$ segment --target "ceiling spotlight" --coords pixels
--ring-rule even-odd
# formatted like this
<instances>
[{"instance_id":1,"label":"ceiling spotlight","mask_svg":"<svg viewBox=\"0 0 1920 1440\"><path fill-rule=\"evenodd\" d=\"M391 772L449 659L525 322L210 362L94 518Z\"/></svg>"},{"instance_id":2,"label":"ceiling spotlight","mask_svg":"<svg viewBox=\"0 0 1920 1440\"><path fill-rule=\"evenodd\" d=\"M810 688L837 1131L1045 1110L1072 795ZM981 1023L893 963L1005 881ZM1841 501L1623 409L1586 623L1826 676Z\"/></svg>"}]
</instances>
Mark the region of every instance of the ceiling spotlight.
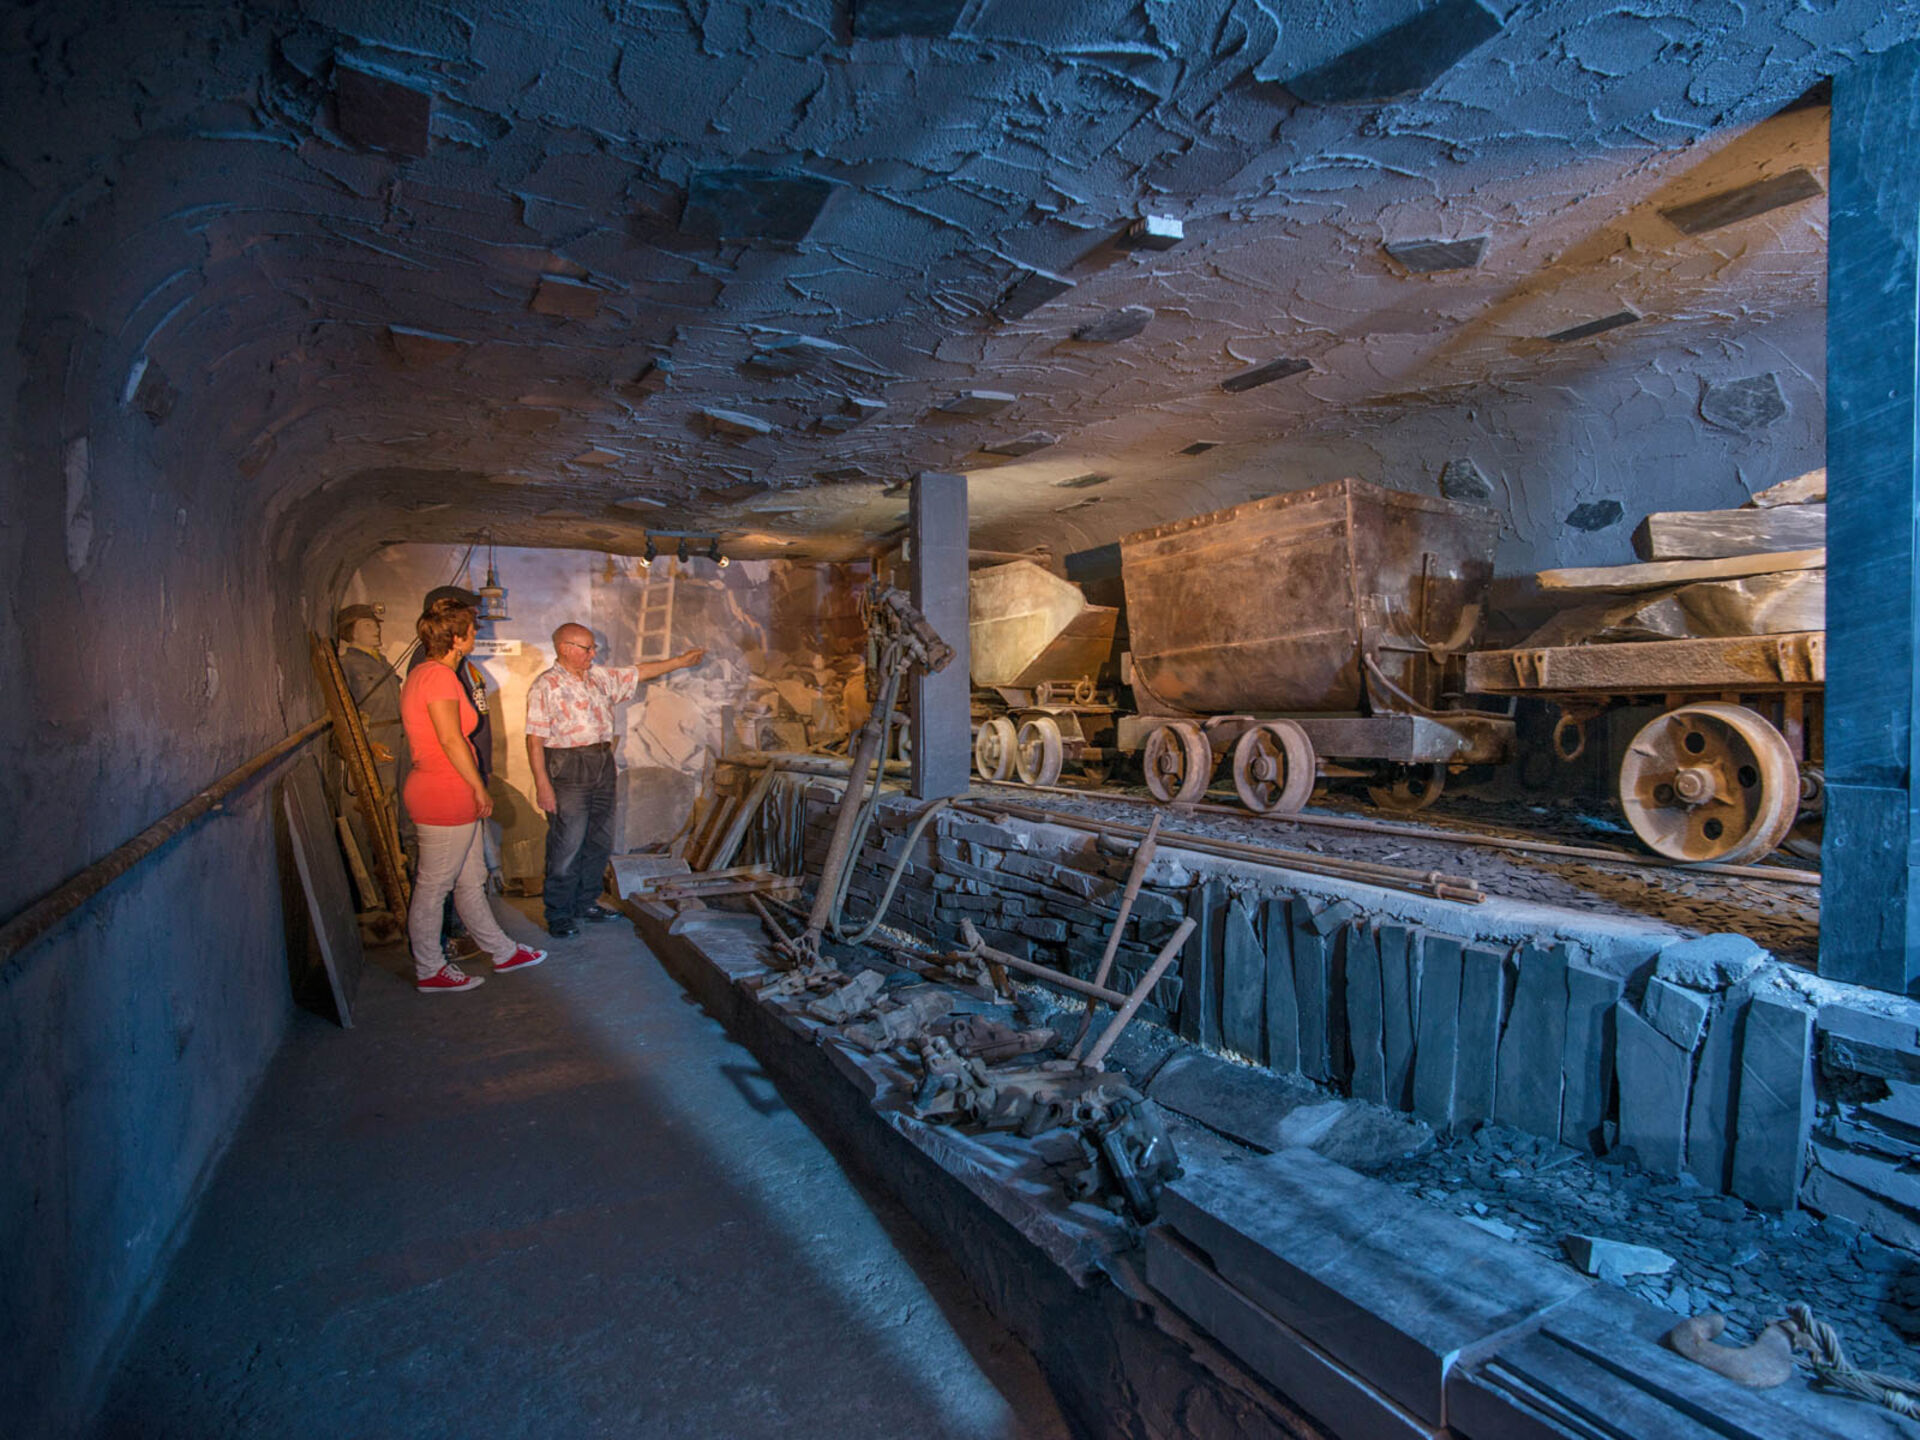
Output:
<instances>
[{"instance_id":1,"label":"ceiling spotlight","mask_svg":"<svg viewBox=\"0 0 1920 1440\"><path fill-rule=\"evenodd\" d=\"M646 541L643 554L638 561L642 569L648 569L657 557L657 550L653 538L649 535Z\"/></svg>"},{"instance_id":2,"label":"ceiling spotlight","mask_svg":"<svg viewBox=\"0 0 1920 1440\"><path fill-rule=\"evenodd\" d=\"M707 558L715 563L718 568L725 569L730 563L729 559L720 552L717 537L714 537L710 542L707 552Z\"/></svg>"},{"instance_id":3,"label":"ceiling spotlight","mask_svg":"<svg viewBox=\"0 0 1920 1440\"><path fill-rule=\"evenodd\" d=\"M689 561L689 548L686 540L683 536L679 542L677 549L677 560L684 565Z\"/></svg>"}]
</instances>

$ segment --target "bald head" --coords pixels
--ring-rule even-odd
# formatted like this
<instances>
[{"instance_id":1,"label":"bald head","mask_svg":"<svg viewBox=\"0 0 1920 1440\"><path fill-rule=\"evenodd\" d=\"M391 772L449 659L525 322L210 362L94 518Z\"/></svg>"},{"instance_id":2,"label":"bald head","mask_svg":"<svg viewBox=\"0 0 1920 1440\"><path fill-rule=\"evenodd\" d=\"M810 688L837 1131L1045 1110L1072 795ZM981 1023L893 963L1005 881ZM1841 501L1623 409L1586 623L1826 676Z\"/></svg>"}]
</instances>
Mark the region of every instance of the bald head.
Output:
<instances>
[{"instance_id":1,"label":"bald head","mask_svg":"<svg viewBox=\"0 0 1920 1440\"><path fill-rule=\"evenodd\" d=\"M595 642L591 631L584 626L574 623L566 623L555 630L552 637L557 661L561 666L578 675L584 675L591 664L595 649Z\"/></svg>"}]
</instances>

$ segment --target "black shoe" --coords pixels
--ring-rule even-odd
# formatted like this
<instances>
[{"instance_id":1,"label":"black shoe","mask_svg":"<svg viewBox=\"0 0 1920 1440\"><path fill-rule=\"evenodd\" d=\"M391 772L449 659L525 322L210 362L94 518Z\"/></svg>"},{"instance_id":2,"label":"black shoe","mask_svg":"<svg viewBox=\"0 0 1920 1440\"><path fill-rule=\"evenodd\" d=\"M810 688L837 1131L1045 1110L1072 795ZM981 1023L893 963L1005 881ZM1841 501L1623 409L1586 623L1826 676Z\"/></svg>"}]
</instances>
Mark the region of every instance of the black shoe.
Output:
<instances>
[{"instance_id":1,"label":"black shoe","mask_svg":"<svg viewBox=\"0 0 1920 1440\"><path fill-rule=\"evenodd\" d=\"M622 918L620 915L595 903L582 912L580 918L592 923L600 923Z\"/></svg>"},{"instance_id":2,"label":"black shoe","mask_svg":"<svg viewBox=\"0 0 1920 1440\"><path fill-rule=\"evenodd\" d=\"M580 932L577 923L572 920L562 920L548 925L546 930L552 938L561 939L568 938L576 935Z\"/></svg>"}]
</instances>

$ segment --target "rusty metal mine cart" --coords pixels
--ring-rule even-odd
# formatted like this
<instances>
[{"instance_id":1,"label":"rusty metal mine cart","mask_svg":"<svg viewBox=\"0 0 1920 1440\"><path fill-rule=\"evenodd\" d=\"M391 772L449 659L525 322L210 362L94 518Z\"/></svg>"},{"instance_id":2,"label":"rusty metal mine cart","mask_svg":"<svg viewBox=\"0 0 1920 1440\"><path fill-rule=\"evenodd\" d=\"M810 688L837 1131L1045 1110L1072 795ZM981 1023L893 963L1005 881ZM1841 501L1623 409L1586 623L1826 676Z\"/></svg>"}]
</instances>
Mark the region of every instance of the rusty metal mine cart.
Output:
<instances>
[{"instance_id":1,"label":"rusty metal mine cart","mask_svg":"<svg viewBox=\"0 0 1920 1440\"><path fill-rule=\"evenodd\" d=\"M969 629L976 771L986 781L1004 781L1016 773L1025 784L1053 785L1067 764L1098 767L1110 756L1117 708L1111 683L1118 609L1089 604L1079 587L1032 562L1018 561L977 571L971 578Z\"/></svg>"},{"instance_id":2,"label":"rusty metal mine cart","mask_svg":"<svg viewBox=\"0 0 1920 1440\"><path fill-rule=\"evenodd\" d=\"M1344 479L1135 533L1119 542L1130 637L1130 680L1139 712L1118 721L1119 748L1141 751L1147 784L1161 801L1187 803L1202 797L1219 756L1230 753L1234 788L1250 810L1285 813L1304 807L1319 775L1365 778L1376 803L1403 811L1425 808L1439 793L1449 768L1504 760L1512 750L1513 720L1462 707L1460 662L1484 610L1500 518L1486 509Z\"/></svg>"},{"instance_id":3,"label":"rusty metal mine cart","mask_svg":"<svg viewBox=\"0 0 1920 1440\"><path fill-rule=\"evenodd\" d=\"M1475 695L1532 697L1559 704L1561 715L1554 732L1554 751L1569 761L1585 751L1587 722L1608 708L1633 703L1658 703L1664 711L1642 727L1627 747L1617 782L1619 803L1637 836L1656 853L1679 861L1739 863L1761 858L1782 844L1801 813L1818 814L1821 796L1824 632L1806 631L1771 635L1652 641L1484 651L1467 657L1467 687Z\"/></svg>"}]
</instances>

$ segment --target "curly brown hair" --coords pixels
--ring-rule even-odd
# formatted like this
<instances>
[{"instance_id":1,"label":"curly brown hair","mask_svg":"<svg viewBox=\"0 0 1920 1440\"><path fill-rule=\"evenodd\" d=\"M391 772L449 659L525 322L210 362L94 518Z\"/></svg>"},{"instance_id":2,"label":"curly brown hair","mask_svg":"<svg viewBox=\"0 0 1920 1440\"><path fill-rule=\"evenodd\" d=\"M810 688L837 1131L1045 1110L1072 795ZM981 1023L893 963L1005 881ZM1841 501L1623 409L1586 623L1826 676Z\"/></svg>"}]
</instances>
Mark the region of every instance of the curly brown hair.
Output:
<instances>
[{"instance_id":1,"label":"curly brown hair","mask_svg":"<svg viewBox=\"0 0 1920 1440\"><path fill-rule=\"evenodd\" d=\"M456 640L472 633L478 614L472 607L452 598L443 598L434 602L416 621L416 633L428 657L441 658L451 651Z\"/></svg>"}]
</instances>

